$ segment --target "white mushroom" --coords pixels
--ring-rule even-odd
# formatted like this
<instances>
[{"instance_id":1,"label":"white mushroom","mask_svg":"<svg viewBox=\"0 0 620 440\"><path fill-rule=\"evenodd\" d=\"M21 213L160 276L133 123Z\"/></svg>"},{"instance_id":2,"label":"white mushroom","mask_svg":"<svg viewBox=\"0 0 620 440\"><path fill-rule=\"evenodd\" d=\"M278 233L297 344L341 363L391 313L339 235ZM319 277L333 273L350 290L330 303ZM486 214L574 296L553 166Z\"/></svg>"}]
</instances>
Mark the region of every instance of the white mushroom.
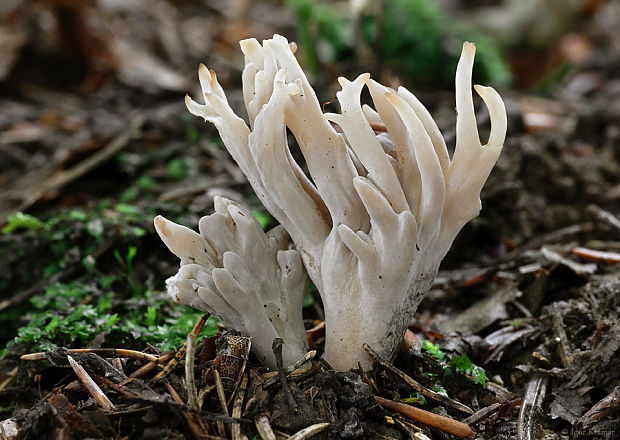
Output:
<instances>
[{"instance_id":1,"label":"white mushroom","mask_svg":"<svg viewBox=\"0 0 620 440\"><path fill-rule=\"evenodd\" d=\"M500 97L492 88L474 87L488 107L492 126L488 144L482 147L478 136L471 91L471 77L475 48L472 43L464 43L456 75L457 143L454 156L451 160L440 132L429 113L413 94L401 87L398 92L380 85L364 73L353 81L339 78L342 89L337 95L342 111L338 114L323 114L317 98L284 37L276 35L260 44L254 39L240 41L247 61L243 74L243 91L251 129L230 108L213 72L201 66L199 73L205 99L204 106L186 98L189 111L215 124L227 148L249 180L263 204L289 233L310 277L319 290L325 308L326 330L325 359L339 370L354 368L360 360L367 367L369 360L361 346L367 342L382 356L389 358L394 354L409 321L433 281L439 266L458 232L480 209L480 191L501 151L506 131L506 113ZM293 159L287 144L286 128L292 132L300 148L310 174L309 179ZM369 88L376 109L360 105L360 95L364 86ZM370 122L384 122L388 133L375 134Z\"/></svg>"}]
</instances>

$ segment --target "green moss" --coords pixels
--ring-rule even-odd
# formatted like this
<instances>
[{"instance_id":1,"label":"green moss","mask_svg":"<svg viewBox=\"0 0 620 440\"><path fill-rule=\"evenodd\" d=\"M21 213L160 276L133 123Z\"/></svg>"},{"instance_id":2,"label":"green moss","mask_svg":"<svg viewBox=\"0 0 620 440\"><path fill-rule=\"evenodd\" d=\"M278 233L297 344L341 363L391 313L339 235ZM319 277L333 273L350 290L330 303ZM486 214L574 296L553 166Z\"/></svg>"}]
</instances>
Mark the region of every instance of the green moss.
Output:
<instances>
[{"instance_id":1,"label":"green moss","mask_svg":"<svg viewBox=\"0 0 620 440\"><path fill-rule=\"evenodd\" d=\"M110 312L112 305L112 292L101 295L96 302L89 302L96 293L97 287L93 285L75 282L67 284L57 283L46 287L44 294L33 297L30 302L34 310L29 315L29 323L17 330L17 336L9 343L8 347L17 344L26 344L41 350L46 350L61 346L69 346L82 345L90 341L99 333L110 331L119 321L118 315Z\"/></svg>"},{"instance_id":2,"label":"green moss","mask_svg":"<svg viewBox=\"0 0 620 440\"><path fill-rule=\"evenodd\" d=\"M421 82L426 82L437 79L448 80L453 76L451 72L446 72L447 60L442 45L446 32L445 18L440 9L435 3L427 0L388 0L385 4L382 40L381 43L382 55L386 61L392 65L394 69L407 75L408 78ZM370 41L375 41L377 22L373 19L369 24L371 28L371 33L367 35Z\"/></svg>"},{"instance_id":3,"label":"green moss","mask_svg":"<svg viewBox=\"0 0 620 440\"><path fill-rule=\"evenodd\" d=\"M259 223L264 230L266 230L274 223L274 219L273 218L268 212L264 211L251 211L251 212L254 217Z\"/></svg>"},{"instance_id":4,"label":"green moss","mask_svg":"<svg viewBox=\"0 0 620 440\"><path fill-rule=\"evenodd\" d=\"M431 0L385 0L383 15L370 12L377 8L369 7L361 19L361 34L356 37L362 41L353 41L354 31L352 17L343 9L338 9L328 2L316 0L287 0L286 4L297 17L298 37L306 68L316 77L321 62L332 62L350 59L356 46L364 48L366 53L372 53L379 49L383 61L406 80L418 84L435 83L452 84L462 41L471 41L477 44L477 58L474 72L477 80L486 84L507 86L511 80L510 71L494 41L466 24L445 16L439 5ZM377 41L380 25L378 18L382 17L381 41Z\"/></svg>"},{"instance_id":5,"label":"green moss","mask_svg":"<svg viewBox=\"0 0 620 440\"><path fill-rule=\"evenodd\" d=\"M438 362L445 362L446 355L439 347L438 345L434 344L431 341L425 340L423 342L423 349L432 357Z\"/></svg>"},{"instance_id":6,"label":"green moss","mask_svg":"<svg viewBox=\"0 0 620 440\"><path fill-rule=\"evenodd\" d=\"M484 387L486 383L489 380L484 369L475 365L466 354L448 356L441 350L439 346L427 340L423 340L423 348L428 354L443 370L445 375L449 375L455 373L461 374L469 378L473 379L475 383L482 385Z\"/></svg>"},{"instance_id":7,"label":"green moss","mask_svg":"<svg viewBox=\"0 0 620 440\"><path fill-rule=\"evenodd\" d=\"M2 228L1 232L4 234L9 234L19 229L24 229L37 231L46 229L47 225L43 222L37 218L31 215L19 212L8 217L7 221L7 225Z\"/></svg>"},{"instance_id":8,"label":"green moss","mask_svg":"<svg viewBox=\"0 0 620 440\"><path fill-rule=\"evenodd\" d=\"M125 303L117 299L112 291L101 292L100 288L111 285L111 278L103 278L100 286L81 282L59 283L48 286L43 294L33 297L30 302L34 310L26 317L30 319L28 324L18 329L17 336L6 346L9 348L17 344L23 344L37 351L51 350L59 346L76 347L85 347L98 335L114 332L117 340L126 341L139 341L144 345L149 343L165 351L179 348L203 313L187 307L174 304L152 291L146 292L143 297ZM216 333L217 318L210 317L201 334L211 336Z\"/></svg>"}]
</instances>

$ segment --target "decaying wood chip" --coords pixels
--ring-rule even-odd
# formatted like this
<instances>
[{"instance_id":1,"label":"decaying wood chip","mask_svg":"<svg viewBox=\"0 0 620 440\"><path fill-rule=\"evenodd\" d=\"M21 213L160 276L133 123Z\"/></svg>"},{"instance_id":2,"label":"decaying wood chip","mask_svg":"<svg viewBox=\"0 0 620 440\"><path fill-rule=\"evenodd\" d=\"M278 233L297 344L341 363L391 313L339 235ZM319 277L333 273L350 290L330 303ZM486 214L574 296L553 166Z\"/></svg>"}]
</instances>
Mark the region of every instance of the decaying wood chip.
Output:
<instances>
[{"instance_id":1,"label":"decaying wood chip","mask_svg":"<svg viewBox=\"0 0 620 440\"><path fill-rule=\"evenodd\" d=\"M552 316L553 328L556 338L558 341L558 349L564 368L570 368L572 364L571 350L568 343L568 339L565 330L561 311L558 307L557 303L553 303L551 307L553 308Z\"/></svg>"},{"instance_id":2,"label":"decaying wood chip","mask_svg":"<svg viewBox=\"0 0 620 440\"><path fill-rule=\"evenodd\" d=\"M78 431L81 438L104 438L103 434L97 426L87 417L85 417L75 408L64 394L56 390L44 398L52 409L53 407L53 414L57 421L57 426L63 426L68 428L65 435L55 436L51 433L43 431L33 435L37 438L45 437L56 438L64 439L71 438L70 431ZM32 432L29 437L33 437Z\"/></svg>"},{"instance_id":3,"label":"decaying wood chip","mask_svg":"<svg viewBox=\"0 0 620 440\"><path fill-rule=\"evenodd\" d=\"M536 416L537 410L541 405L546 393L547 376L535 374L530 379L526 387L526 392L523 398L521 409L519 413L517 428L517 440L532 440L536 439Z\"/></svg>"},{"instance_id":4,"label":"decaying wood chip","mask_svg":"<svg viewBox=\"0 0 620 440\"><path fill-rule=\"evenodd\" d=\"M126 374L124 372L124 366L123 362L121 358L114 358L109 362L113 365L112 366L119 370L122 374Z\"/></svg>"},{"instance_id":5,"label":"decaying wood chip","mask_svg":"<svg viewBox=\"0 0 620 440\"><path fill-rule=\"evenodd\" d=\"M432 427L462 438L471 438L475 437L476 433L471 427L464 423L417 408L403 403L394 401L377 396L374 397L381 406L397 412L405 416Z\"/></svg>"},{"instance_id":6,"label":"decaying wood chip","mask_svg":"<svg viewBox=\"0 0 620 440\"><path fill-rule=\"evenodd\" d=\"M272 429L268 418L264 413L255 417L255 425L258 432L262 440L277 440L275 434Z\"/></svg>"},{"instance_id":7,"label":"decaying wood chip","mask_svg":"<svg viewBox=\"0 0 620 440\"><path fill-rule=\"evenodd\" d=\"M576 425L587 428L608 415L619 411L620 407L620 386L616 386L611 393L597 403L581 417L577 420Z\"/></svg>"},{"instance_id":8,"label":"decaying wood chip","mask_svg":"<svg viewBox=\"0 0 620 440\"><path fill-rule=\"evenodd\" d=\"M423 395L460 411L470 414L475 413L472 409L461 403L436 392L425 387L403 372L378 356L378 355L368 344L364 344L363 348L371 357L376 362L384 368L396 375L418 392Z\"/></svg>"},{"instance_id":9,"label":"decaying wood chip","mask_svg":"<svg viewBox=\"0 0 620 440\"><path fill-rule=\"evenodd\" d=\"M487 358L487 362L499 362L509 350L508 350L513 344L527 340L536 336L541 330L537 327L526 324L521 327L523 328L517 328L509 325L499 329L485 337L484 342L490 346Z\"/></svg>"},{"instance_id":10,"label":"decaying wood chip","mask_svg":"<svg viewBox=\"0 0 620 440\"><path fill-rule=\"evenodd\" d=\"M223 387L227 394L232 398L236 389L239 385L245 369L250 352L252 343L251 338L243 336L234 331L227 331L220 336L216 342L216 355L212 365L214 370L218 370Z\"/></svg>"},{"instance_id":11,"label":"decaying wood chip","mask_svg":"<svg viewBox=\"0 0 620 440\"><path fill-rule=\"evenodd\" d=\"M69 363L79 379L98 404L100 406L104 409L110 411L114 411L115 407L112 403L90 376L71 356L66 356Z\"/></svg>"},{"instance_id":12,"label":"decaying wood chip","mask_svg":"<svg viewBox=\"0 0 620 440\"><path fill-rule=\"evenodd\" d=\"M505 282L495 293L482 299L450 319L440 324L438 330L444 334L450 334L458 331L464 334L475 334L497 322L508 318L507 304L516 300L521 294L515 282Z\"/></svg>"},{"instance_id":13,"label":"decaying wood chip","mask_svg":"<svg viewBox=\"0 0 620 440\"><path fill-rule=\"evenodd\" d=\"M13 440L17 438L19 434L19 428L15 420L11 419L7 419L0 422L0 438L3 440Z\"/></svg>"}]
</instances>

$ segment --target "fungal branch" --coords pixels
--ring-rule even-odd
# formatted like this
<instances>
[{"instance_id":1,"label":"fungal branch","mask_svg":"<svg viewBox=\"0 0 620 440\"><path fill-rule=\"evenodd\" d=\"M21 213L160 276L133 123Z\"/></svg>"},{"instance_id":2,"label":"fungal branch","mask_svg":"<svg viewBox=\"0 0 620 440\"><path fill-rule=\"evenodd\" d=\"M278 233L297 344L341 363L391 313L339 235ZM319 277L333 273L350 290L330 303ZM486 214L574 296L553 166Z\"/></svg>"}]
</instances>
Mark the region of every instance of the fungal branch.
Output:
<instances>
[{"instance_id":1,"label":"fungal branch","mask_svg":"<svg viewBox=\"0 0 620 440\"><path fill-rule=\"evenodd\" d=\"M276 337L283 340L283 360L288 365L303 357L308 348L304 328L302 314L303 300L307 284L307 277L298 253L293 249L289 249L289 237L285 230L279 226L266 233L249 211L229 200L215 196L215 213L201 219L199 223L200 234L159 216L155 218L156 230L166 245L181 261L180 272L166 281L168 292L174 301L214 314L222 319L226 325L253 336L252 349L265 366L276 369L276 360L271 349L272 342Z\"/></svg>"},{"instance_id":2,"label":"fungal branch","mask_svg":"<svg viewBox=\"0 0 620 440\"><path fill-rule=\"evenodd\" d=\"M341 371L370 363L361 345L367 343L383 357L393 356L410 319L433 282L440 263L460 229L480 211L480 192L502 149L506 130L506 112L500 96L490 87L474 86L490 111L491 133L486 146L479 141L470 83L476 46L465 42L456 73L457 141L454 157L450 159L443 137L428 111L413 94L401 86L397 92L374 81L365 73L351 81L339 77L341 88L337 96L342 112L323 114L317 98L285 38L278 35L260 44L254 39L240 41L246 60L242 79L249 126L232 111L214 73L201 66L198 72L205 104L185 98L189 112L215 124L224 142L263 204L289 234L296 248L287 250L280 232L279 246L269 248L279 263L281 251L292 261L299 256L308 275L318 289L325 308L326 330L325 359ZM166 244L182 259L181 271L169 284L169 292L182 303L202 307L228 319L233 327L242 327L257 340L265 337L265 325L249 321L265 319L264 314L238 317L237 302L252 301L262 305L262 294L243 288L243 277L232 268L232 258L214 263L206 250L201 259L220 294L200 294L186 286L191 264L183 263L183 252L175 252L175 238L167 237ZM201 238L207 242L219 242L214 259L234 244L217 238L227 228L214 222L208 230L201 227ZM310 177L306 176L290 152L285 129L290 129L303 155ZM298 295L299 286L293 286L293 279L304 285L303 276L299 275L279 284L280 295ZM241 251L236 253L251 271L265 256ZM364 87L368 87L375 107L362 106L359 98ZM304 327L288 325L281 328L300 333L288 340L301 343ZM245 243L251 240L265 241L256 230L251 234L239 233ZM388 132L376 134L371 123L383 123ZM273 265L269 276L278 276L278 265ZM298 312L286 310L286 316L300 316ZM295 353L306 348L303 344L290 350ZM223 266L230 276L217 275ZM282 305L301 306L294 300ZM233 223L239 218L229 211ZM235 295L257 296L239 299ZM277 281L264 284L278 287ZM286 347L287 339L280 333Z\"/></svg>"}]
</instances>

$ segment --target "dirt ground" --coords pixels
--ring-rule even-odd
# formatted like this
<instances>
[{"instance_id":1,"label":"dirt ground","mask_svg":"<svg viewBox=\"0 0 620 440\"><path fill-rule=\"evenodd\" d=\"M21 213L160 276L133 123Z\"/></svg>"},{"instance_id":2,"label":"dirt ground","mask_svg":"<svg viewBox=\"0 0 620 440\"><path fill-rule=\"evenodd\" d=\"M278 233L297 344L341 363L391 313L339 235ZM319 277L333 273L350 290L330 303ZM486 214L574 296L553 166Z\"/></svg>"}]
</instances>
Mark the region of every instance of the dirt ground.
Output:
<instances>
[{"instance_id":1,"label":"dirt ground","mask_svg":"<svg viewBox=\"0 0 620 440\"><path fill-rule=\"evenodd\" d=\"M235 110L244 115L239 76L244 62L236 42L245 37L267 38L277 32L294 41L302 40L295 14L281 2L214 1L82 2L15 0L0 7L0 228L0 342L7 347L0 362L0 439L149 438L167 439L270 438L257 430L269 423L277 438L447 439L474 436L481 439L620 439L620 7L616 2L582 1L568 23L548 17L549 34L543 44L531 37L533 16L518 38L495 33L513 75L512 86L498 86L509 114L505 148L482 192L482 213L462 230L443 263L437 279L411 323L395 361L377 359L372 371L335 372L319 357L325 339L320 300L310 293L304 312L311 347L318 352L307 370L297 370L282 382L262 368L249 352L248 339L166 303L164 279L176 272L178 263L158 239L151 221L159 213L191 227L212 210L214 194L222 194L265 214L243 175L222 146L213 127L187 114L183 93L197 94L196 67L202 61L215 70ZM406 77L371 45L335 60L320 59L321 68L314 82L320 99L328 103L337 89L336 77L369 70L389 85L408 84L435 117L449 147L454 145L454 96L451 83L422 84ZM441 2L442 6L474 24L502 2ZM415 420L376 398L409 404L445 418L441 430L424 416ZM77 379L69 359L81 366L103 391L111 407L94 398ZM57 330L76 309L94 314L78 335ZM129 328L125 317L152 313L155 324ZM88 295L81 296L50 286L88 286ZM480 106L478 119L483 140L489 124L487 112ZM196 350L180 346L195 323ZM183 315L188 323L174 340L170 328ZM16 222L16 212L24 212L45 223ZM40 360L21 359L22 354L49 350ZM474 362L459 370L455 359L464 354ZM109 349L137 350L153 357L146 358ZM38 312L42 315L39 334L30 325ZM68 353L64 347L94 349L88 353ZM485 370L487 379L480 382L475 365ZM61 310L46 313L52 303Z\"/></svg>"}]
</instances>

